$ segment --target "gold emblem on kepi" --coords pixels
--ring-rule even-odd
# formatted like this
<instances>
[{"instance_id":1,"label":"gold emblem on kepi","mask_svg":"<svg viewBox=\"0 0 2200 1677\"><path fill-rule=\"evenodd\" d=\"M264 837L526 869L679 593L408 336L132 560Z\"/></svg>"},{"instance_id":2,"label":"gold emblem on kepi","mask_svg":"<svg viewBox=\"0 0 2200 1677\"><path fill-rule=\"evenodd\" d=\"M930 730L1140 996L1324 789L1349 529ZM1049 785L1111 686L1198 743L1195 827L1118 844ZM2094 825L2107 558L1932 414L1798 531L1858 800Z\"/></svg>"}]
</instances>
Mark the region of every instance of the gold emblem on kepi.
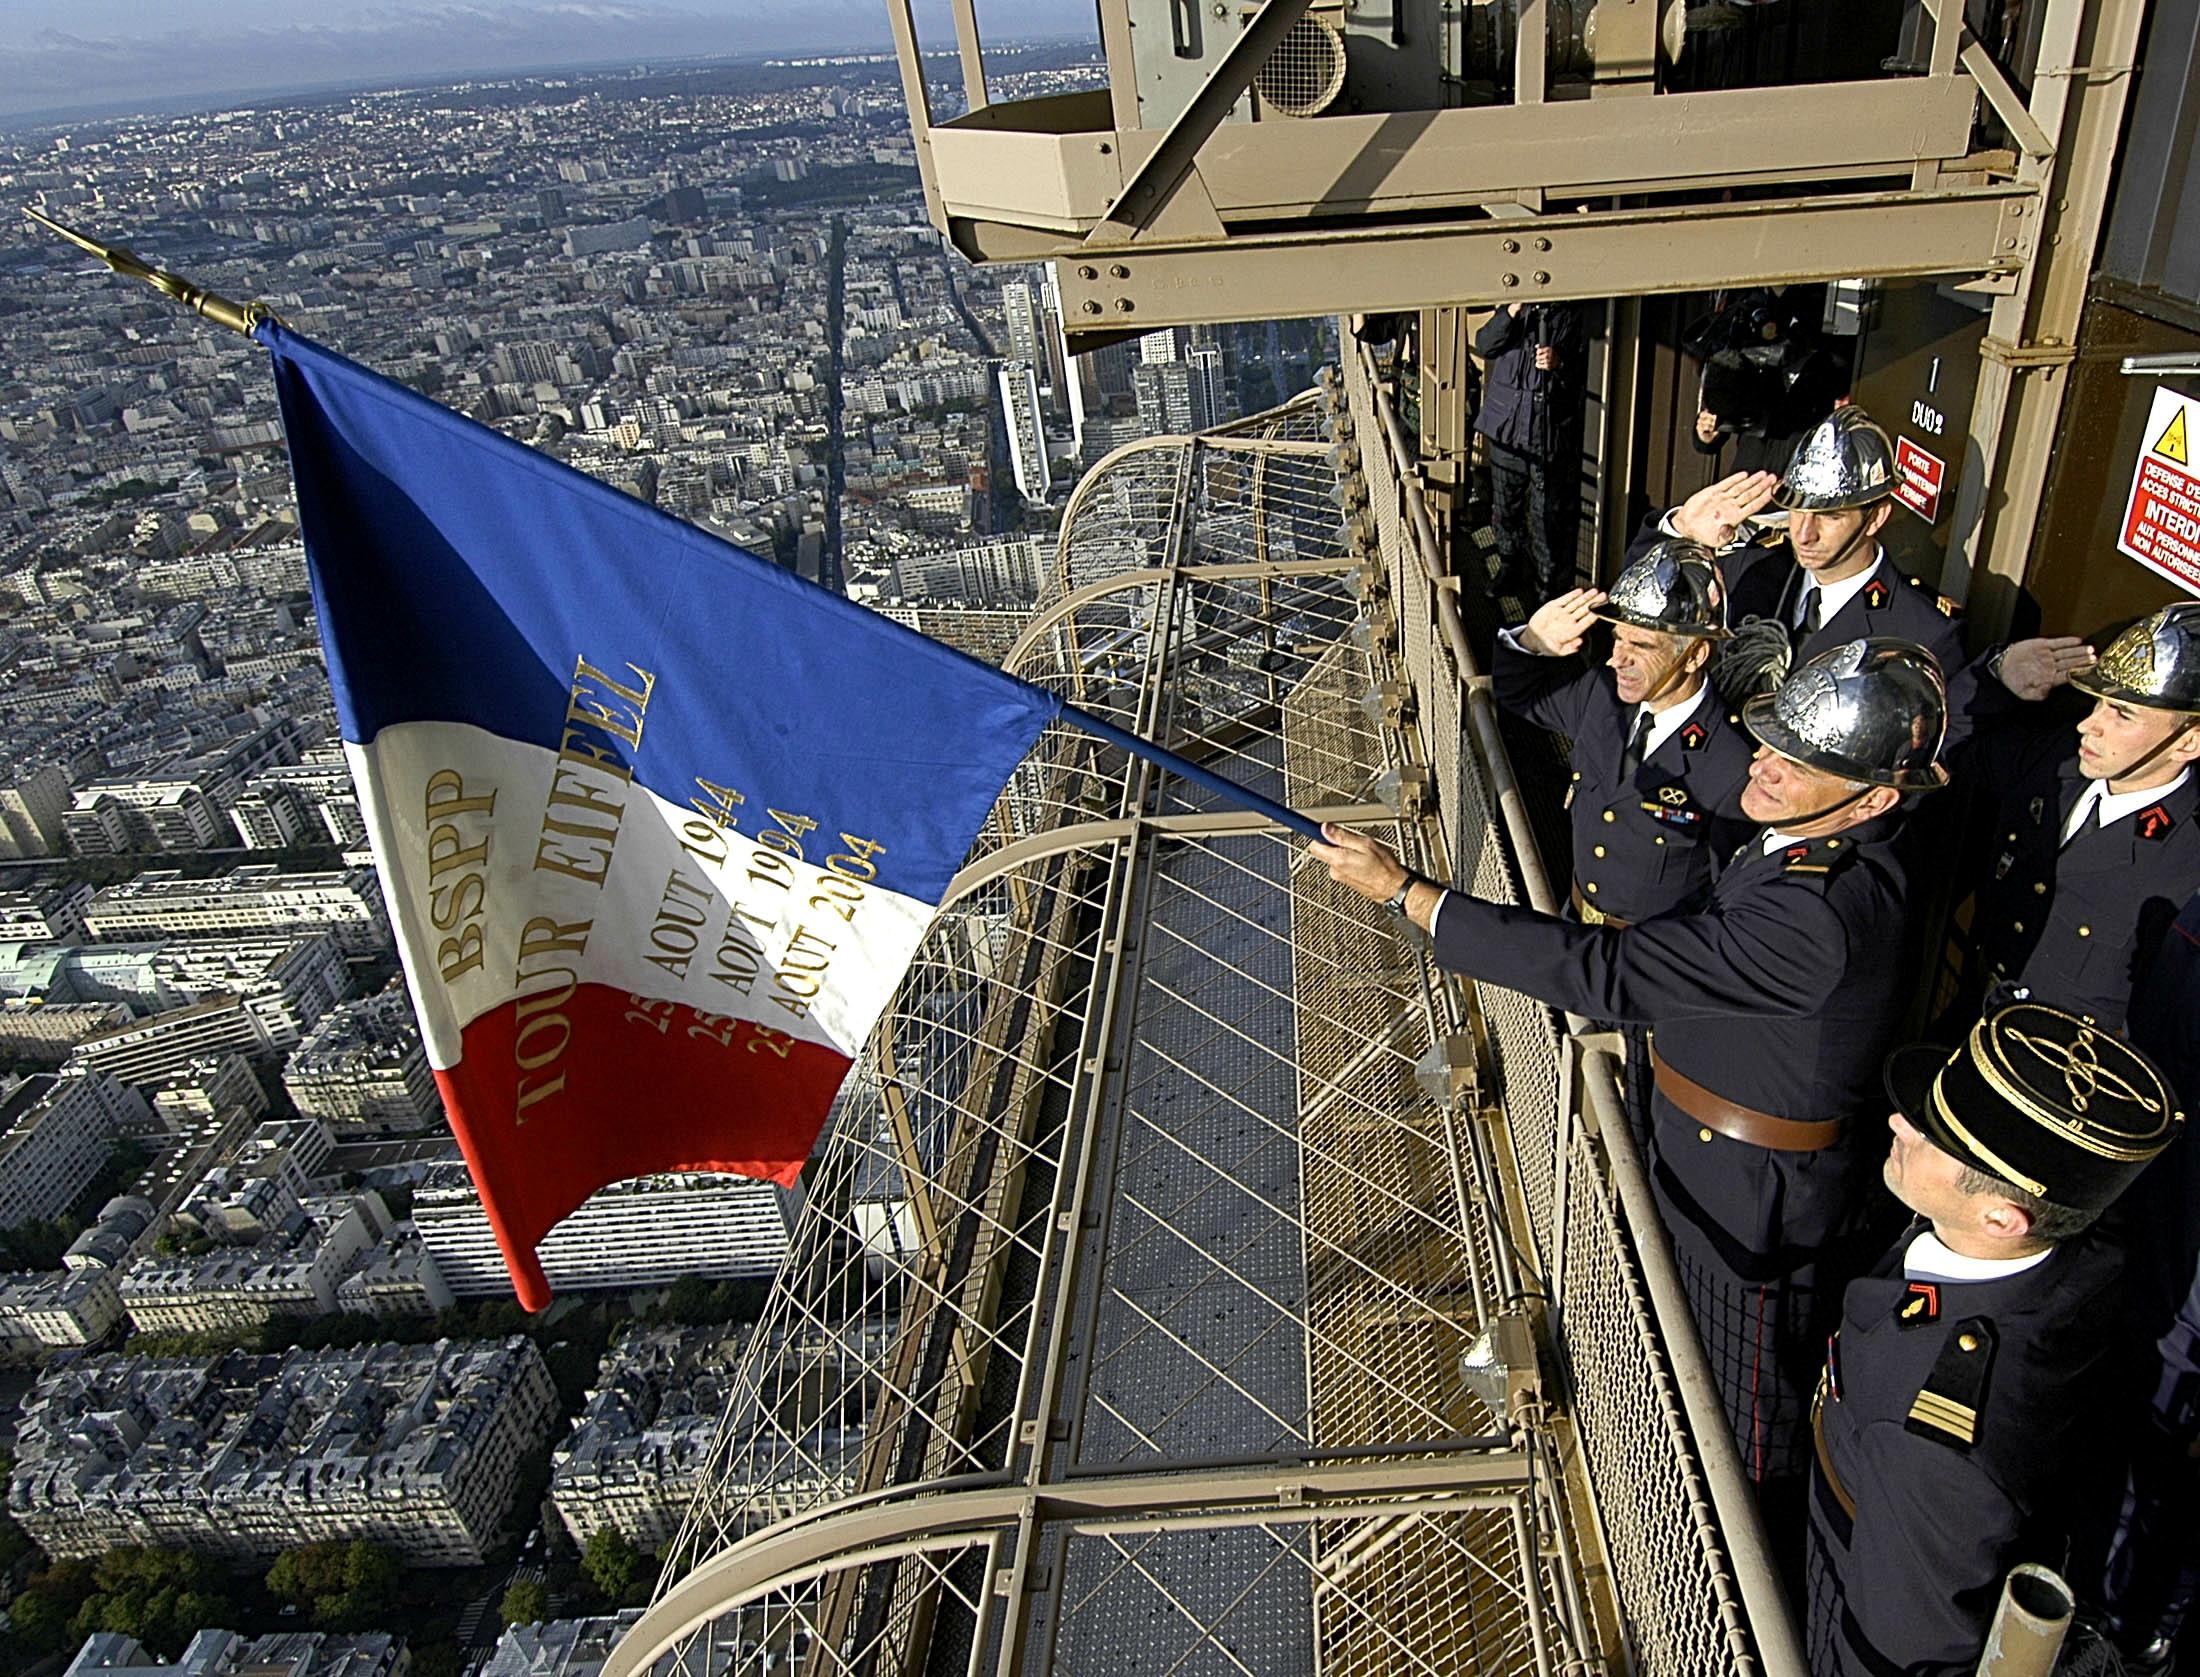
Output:
<instances>
[{"instance_id":1,"label":"gold emblem on kepi","mask_svg":"<svg viewBox=\"0 0 2200 1677\"><path fill-rule=\"evenodd\" d=\"M2006 1184L2060 1207L2095 1212L2105 1209L2170 1142L2183 1122L2163 1075L2137 1049L2078 1014L2024 999L2004 1006L1974 1024L1954 1053L1924 1044L1897 1050L1886 1065L1887 1088L1899 1111L1937 1147Z\"/></svg>"},{"instance_id":2,"label":"gold emblem on kepi","mask_svg":"<svg viewBox=\"0 0 2200 1677\"><path fill-rule=\"evenodd\" d=\"M2102 1065L2096 1045L2096 1032L2082 1027L2071 1042L2065 1043L2012 1027L2005 1032L2005 1040L2030 1051L2059 1073L2073 1111L2083 1115L2104 1087L2121 1100L2148 1114L2160 1114L2164 1105L2155 1092L2142 1087L2137 1081Z\"/></svg>"}]
</instances>

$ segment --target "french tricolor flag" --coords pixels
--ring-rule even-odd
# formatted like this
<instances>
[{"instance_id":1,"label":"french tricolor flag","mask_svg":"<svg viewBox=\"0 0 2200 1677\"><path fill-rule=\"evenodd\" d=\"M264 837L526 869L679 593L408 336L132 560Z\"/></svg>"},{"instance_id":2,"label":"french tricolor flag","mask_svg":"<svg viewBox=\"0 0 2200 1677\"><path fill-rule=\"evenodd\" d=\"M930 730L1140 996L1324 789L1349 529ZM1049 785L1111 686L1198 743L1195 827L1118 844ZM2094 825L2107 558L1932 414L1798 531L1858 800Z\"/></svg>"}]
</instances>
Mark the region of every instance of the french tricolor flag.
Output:
<instances>
[{"instance_id":1,"label":"french tricolor flag","mask_svg":"<svg viewBox=\"0 0 2200 1677\"><path fill-rule=\"evenodd\" d=\"M272 355L336 709L414 1000L445 1104L524 1306L540 1310L550 1297L534 1244L601 1185L654 1171L721 1169L793 1184L850 1064L889 1001L945 889L1008 778L1061 705L1058 699L811 585L270 323L255 334Z\"/></svg>"}]
</instances>

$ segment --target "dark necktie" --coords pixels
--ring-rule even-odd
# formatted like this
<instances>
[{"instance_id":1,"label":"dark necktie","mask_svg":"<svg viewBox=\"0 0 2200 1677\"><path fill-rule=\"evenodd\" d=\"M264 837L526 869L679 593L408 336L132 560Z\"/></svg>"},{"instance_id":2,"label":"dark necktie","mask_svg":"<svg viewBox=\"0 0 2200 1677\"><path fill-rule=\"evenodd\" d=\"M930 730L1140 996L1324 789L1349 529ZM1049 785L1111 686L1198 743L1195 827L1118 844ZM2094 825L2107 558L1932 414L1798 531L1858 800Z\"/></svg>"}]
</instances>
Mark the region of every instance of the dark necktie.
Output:
<instances>
[{"instance_id":1,"label":"dark necktie","mask_svg":"<svg viewBox=\"0 0 2200 1677\"><path fill-rule=\"evenodd\" d=\"M1652 714L1646 710L1639 713L1635 728L1623 752L1620 765L1620 778L1623 786L1631 783L1643 760L1652 724Z\"/></svg>"},{"instance_id":2,"label":"dark necktie","mask_svg":"<svg viewBox=\"0 0 2200 1677\"><path fill-rule=\"evenodd\" d=\"M1805 585L1805 601L1794 632L1793 645L1799 657L1803 647L1821 626L1822 590L1817 587Z\"/></svg>"},{"instance_id":3,"label":"dark necktie","mask_svg":"<svg viewBox=\"0 0 2200 1677\"><path fill-rule=\"evenodd\" d=\"M2074 844L2099 826L2103 800L2089 787L2080 795L2087 800L2084 812L2078 823L2061 842L2060 848L2066 848Z\"/></svg>"}]
</instances>

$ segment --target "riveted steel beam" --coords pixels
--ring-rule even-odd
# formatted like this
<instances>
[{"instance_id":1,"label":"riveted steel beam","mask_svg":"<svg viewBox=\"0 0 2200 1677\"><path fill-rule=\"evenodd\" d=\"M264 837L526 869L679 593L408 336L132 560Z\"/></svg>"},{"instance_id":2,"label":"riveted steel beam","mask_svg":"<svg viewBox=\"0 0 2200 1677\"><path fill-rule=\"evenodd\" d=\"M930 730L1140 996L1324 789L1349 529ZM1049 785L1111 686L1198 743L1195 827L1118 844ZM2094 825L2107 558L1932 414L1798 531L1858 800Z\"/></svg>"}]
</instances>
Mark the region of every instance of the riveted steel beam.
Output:
<instances>
[{"instance_id":1,"label":"riveted steel beam","mask_svg":"<svg viewBox=\"0 0 2200 1677\"><path fill-rule=\"evenodd\" d=\"M1075 350L1078 326L1167 325L1559 298L1577 299L1835 279L1997 275L2015 271L2028 254L2038 219L2033 188L1982 186L1923 193L1891 192L1544 217L1526 220L1244 237L1197 249L1118 252L1106 266L1063 263L1059 274Z\"/></svg>"},{"instance_id":2,"label":"riveted steel beam","mask_svg":"<svg viewBox=\"0 0 2200 1677\"><path fill-rule=\"evenodd\" d=\"M1958 77L1726 91L1621 99L1223 124L1196 149L1199 193L1224 223L1428 210L1505 201L1532 187L1554 197L1669 191L1813 178L1908 180L1921 161L1958 169L1969 151L1978 91L1968 79ZM1113 210L1127 162L1159 138L1143 131L1106 129L1103 97L1083 94L992 106L927 130L947 215L1064 233L1064 253Z\"/></svg>"}]
</instances>

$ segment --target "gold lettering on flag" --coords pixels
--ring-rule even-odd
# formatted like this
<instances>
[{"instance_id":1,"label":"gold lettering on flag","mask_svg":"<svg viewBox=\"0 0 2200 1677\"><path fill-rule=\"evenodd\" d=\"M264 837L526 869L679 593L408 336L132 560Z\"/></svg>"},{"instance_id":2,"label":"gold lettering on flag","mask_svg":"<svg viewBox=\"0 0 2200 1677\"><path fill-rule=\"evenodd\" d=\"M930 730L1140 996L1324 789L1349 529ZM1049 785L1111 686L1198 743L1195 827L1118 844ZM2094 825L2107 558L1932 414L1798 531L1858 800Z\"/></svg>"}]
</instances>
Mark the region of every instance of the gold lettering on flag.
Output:
<instances>
[{"instance_id":1,"label":"gold lettering on flag","mask_svg":"<svg viewBox=\"0 0 2200 1677\"><path fill-rule=\"evenodd\" d=\"M583 656L577 658L559 750L533 865L536 870L555 872L601 888L607 877L626 803L608 794L632 782L632 753L638 753L656 675L630 663L625 666L641 682L631 687L598 669ZM609 777L610 786L589 780L591 776Z\"/></svg>"},{"instance_id":2,"label":"gold lettering on flag","mask_svg":"<svg viewBox=\"0 0 2200 1677\"><path fill-rule=\"evenodd\" d=\"M490 843L489 831L460 826L459 817L493 817L497 789L469 793L457 771L444 768L429 777L424 792L431 921L438 930L457 934L439 942L436 959L438 974L447 985L480 966L483 958L482 914L486 904L486 869Z\"/></svg>"}]
</instances>

